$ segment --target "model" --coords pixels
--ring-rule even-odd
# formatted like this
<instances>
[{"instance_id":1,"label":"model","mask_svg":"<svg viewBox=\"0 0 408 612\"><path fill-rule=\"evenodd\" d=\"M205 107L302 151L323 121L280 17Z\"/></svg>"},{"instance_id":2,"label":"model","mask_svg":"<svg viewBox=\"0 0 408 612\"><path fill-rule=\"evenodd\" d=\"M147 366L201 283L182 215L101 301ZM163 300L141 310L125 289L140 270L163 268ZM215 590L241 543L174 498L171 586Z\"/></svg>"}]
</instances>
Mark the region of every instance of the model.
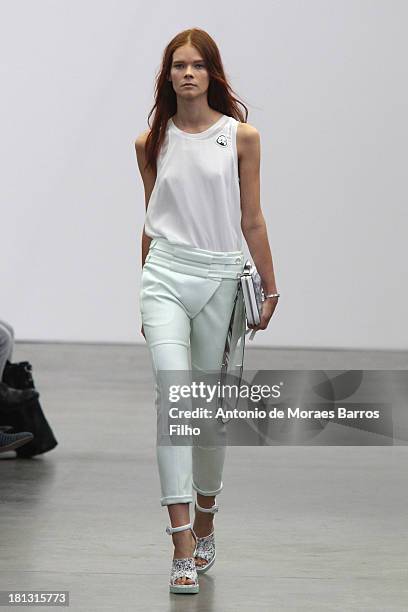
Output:
<instances>
[{"instance_id":1,"label":"model","mask_svg":"<svg viewBox=\"0 0 408 612\"><path fill-rule=\"evenodd\" d=\"M160 400L156 373L167 370L190 371L189 349L191 353L191 371L218 371L221 366L225 341L239 278L245 262L241 248L243 235L260 276L266 298L263 304L260 324L252 329L266 329L277 304L275 277L266 226L260 205L260 138L257 129L247 123L248 109L232 95L217 46L207 32L194 28L179 33L166 47L155 87L155 103L148 117L155 111L151 129L139 135L135 144L138 165L144 185L146 213L142 239L142 272L140 298L142 333L147 343L156 379L156 408ZM170 576L170 591L176 593L195 593L199 591L198 574L209 570L215 559L214 513L219 509L214 499L223 489L222 475L226 446L207 447L157 444L157 456L161 488L161 506L167 506L171 525L166 530L173 538L174 552ZM193 502L193 489L196 493L194 525L190 523L189 504ZM226 427L223 423L211 419L211 427ZM246 109L245 119L239 105Z\"/></svg>"}]
</instances>

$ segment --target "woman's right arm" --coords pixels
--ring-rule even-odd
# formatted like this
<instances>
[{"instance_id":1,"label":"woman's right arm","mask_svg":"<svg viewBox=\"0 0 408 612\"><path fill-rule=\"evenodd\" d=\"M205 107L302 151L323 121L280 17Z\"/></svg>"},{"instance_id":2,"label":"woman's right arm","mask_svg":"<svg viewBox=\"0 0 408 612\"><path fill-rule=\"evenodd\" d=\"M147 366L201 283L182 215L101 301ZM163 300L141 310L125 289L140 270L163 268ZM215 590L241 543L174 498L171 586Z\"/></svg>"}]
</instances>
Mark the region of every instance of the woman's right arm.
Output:
<instances>
[{"instance_id":1,"label":"woman's right arm","mask_svg":"<svg viewBox=\"0 0 408 612\"><path fill-rule=\"evenodd\" d=\"M136 156L139 169L143 182L145 194L145 208L147 212L150 196L153 190L156 178L156 174L149 168L145 170L146 159L145 154L145 145L149 130L139 135L136 140L135 143ZM142 268L144 265L152 238L146 235L144 226L143 225L142 242Z\"/></svg>"}]
</instances>

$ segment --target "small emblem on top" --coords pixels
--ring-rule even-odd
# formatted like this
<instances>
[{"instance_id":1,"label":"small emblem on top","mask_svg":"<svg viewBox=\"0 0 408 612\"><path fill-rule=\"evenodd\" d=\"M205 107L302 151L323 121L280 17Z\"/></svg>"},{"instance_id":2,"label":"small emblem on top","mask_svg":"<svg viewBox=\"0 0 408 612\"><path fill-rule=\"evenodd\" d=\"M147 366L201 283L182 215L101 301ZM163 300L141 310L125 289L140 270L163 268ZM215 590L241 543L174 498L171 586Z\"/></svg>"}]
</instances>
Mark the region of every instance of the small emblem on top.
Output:
<instances>
[{"instance_id":1,"label":"small emblem on top","mask_svg":"<svg viewBox=\"0 0 408 612\"><path fill-rule=\"evenodd\" d=\"M225 135L221 134L216 140L216 142L222 146L227 146L228 142L227 143L227 139Z\"/></svg>"}]
</instances>

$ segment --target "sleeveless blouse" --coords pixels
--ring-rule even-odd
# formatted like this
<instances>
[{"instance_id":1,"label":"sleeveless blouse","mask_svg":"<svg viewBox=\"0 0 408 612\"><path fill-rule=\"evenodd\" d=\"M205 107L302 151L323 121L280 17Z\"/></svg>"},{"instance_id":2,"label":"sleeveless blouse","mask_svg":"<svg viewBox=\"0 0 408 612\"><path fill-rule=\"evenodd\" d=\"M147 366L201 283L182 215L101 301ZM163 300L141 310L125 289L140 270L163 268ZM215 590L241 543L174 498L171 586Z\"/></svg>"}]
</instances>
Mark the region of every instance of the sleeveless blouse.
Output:
<instances>
[{"instance_id":1,"label":"sleeveless blouse","mask_svg":"<svg viewBox=\"0 0 408 612\"><path fill-rule=\"evenodd\" d=\"M149 200L145 220L145 234L153 238L164 237L172 243L191 246L211 251L224 252L241 250L242 244L240 192L236 138L238 122L235 118L223 114L215 123L203 132L192 134L178 128L170 117L166 129L165 139L158 156L156 181Z\"/></svg>"}]
</instances>

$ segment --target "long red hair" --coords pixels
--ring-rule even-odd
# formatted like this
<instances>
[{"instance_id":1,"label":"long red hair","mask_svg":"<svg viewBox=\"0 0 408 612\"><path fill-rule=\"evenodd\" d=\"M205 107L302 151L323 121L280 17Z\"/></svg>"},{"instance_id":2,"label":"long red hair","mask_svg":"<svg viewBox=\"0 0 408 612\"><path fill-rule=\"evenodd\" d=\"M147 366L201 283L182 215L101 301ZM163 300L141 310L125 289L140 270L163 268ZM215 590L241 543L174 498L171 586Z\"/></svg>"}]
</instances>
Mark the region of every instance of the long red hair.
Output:
<instances>
[{"instance_id":1,"label":"long red hair","mask_svg":"<svg viewBox=\"0 0 408 612\"><path fill-rule=\"evenodd\" d=\"M165 136L165 131L169 118L177 112L177 98L169 78L174 50L186 44L191 44L200 52L206 64L206 68L209 74L208 103L210 107L226 115L231 116L243 123L247 123L248 111L247 107L232 94L232 90L226 78L219 50L215 42L205 30L192 28L181 32L172 39L164 50L161 68L156 76L155 89L155 102L148 116L148 124L151 130L147 137L145 146L146 158L146 168L150 167L155 173L157 169L157 158ZM152 126L149 122L151 115L155 111ZM245 116L240 108L239 103L245 110Z\"/></svg>"}]
</instances>

